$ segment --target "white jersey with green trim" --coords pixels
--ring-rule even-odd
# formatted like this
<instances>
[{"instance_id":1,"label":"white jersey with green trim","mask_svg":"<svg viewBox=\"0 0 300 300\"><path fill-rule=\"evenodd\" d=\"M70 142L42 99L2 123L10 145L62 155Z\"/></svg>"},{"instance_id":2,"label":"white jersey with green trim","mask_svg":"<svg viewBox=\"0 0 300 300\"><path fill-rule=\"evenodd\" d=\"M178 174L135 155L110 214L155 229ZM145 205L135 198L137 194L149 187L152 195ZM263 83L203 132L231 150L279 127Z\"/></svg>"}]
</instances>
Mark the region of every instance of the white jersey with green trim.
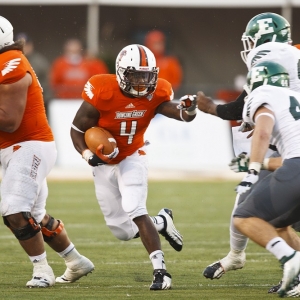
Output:
<instances>
[{"instance_id":1,"label":"white jersey with green trim","mask_svg":"<svg viewBox=\"0 0 300 300\"><path fill-rule=\"evenodd\" d=\"M272 134L272 144L276 146L283 159L287 159L295 157L300 157L300 93L293 91L288 88L284 88L270 85L264 85L255 89L248 95L243 112L243 119L245 122L254 123L253 116L259 107L264 106L273 112L275 116L275 123Z\"/></svg>"},{"instance_id":2,"label":"white jersey with green trim","mask_svg":"<svg viewBox=\"0 0 300 300\"><path fill-rule=\"evenodd\" d=\"M288 71L290 79L290 89L300 92L300 50L295 47L285 43L273 42L269 42L261 45L255 48L250 51L247 57L247 67L249 71L254 65L260 62L267 61L271 61L277 63L281 65Z\"/></svg>"}]
</instances>

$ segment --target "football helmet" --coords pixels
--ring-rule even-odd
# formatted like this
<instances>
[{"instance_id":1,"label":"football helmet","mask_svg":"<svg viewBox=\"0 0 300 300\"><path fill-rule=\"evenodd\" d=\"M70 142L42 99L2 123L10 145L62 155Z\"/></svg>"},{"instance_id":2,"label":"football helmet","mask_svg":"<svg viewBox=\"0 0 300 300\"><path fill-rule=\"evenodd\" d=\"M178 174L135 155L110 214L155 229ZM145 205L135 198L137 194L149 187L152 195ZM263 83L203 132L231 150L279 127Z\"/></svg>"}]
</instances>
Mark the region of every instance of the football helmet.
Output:
<instances>
[{"instance_id":1,"label":"football helmet","mask_svg":"<svg viewBox=\"0 0 300 300\"><path fill-rule=\"evenodd\" d=\"M1 49L14 43L13 38L13 27L11 23L5 18L1 16L0 17L0 49Z\"/></svg>"},{"instance_id":2,"label":"football helmet","mask_svg":"<svg viewBox=\"0 0 300 300\"><path fill-rule=\"evenodd\" d=\"M265 12L255 16L249 21L243 34L241 39L243 43L244 51L241 51L241 55L244 62L246 63L247 56L249 52L254 48L262 44L267 42L271 42L292 43L291 34L291 30L289 22L281 16L277 14L269 12Z\"/></svg>"},{"instance_id":3,"label":"football helmet","mask_svg":"<svg viewBox=\"0 0 300 300\"><path fill-rule=\"evenodd\" d=\"M247 75L247 86L250 92L260 86L265 85L271 85L280 87L284 87L289 88L289 75L286 69L281 65L277 63L270 61L265 61L258 64L251 68Z\"/></svg>"},{"instance_id":4,"label":"football helmet","mask_svg":"<svg viewBox=\"0 0 300 300\"><path fill-rule=\"evenodd\" d=\"M156 60L154 54L146 47L142 45L136 44L125 46L122 50L121 50L116 59L116 75L119 86L124 92L132 96L137 98L146 97L150 95L155 91L157 84L158 72L159 70L156 66Z\"/></svg>"}]
</instances>

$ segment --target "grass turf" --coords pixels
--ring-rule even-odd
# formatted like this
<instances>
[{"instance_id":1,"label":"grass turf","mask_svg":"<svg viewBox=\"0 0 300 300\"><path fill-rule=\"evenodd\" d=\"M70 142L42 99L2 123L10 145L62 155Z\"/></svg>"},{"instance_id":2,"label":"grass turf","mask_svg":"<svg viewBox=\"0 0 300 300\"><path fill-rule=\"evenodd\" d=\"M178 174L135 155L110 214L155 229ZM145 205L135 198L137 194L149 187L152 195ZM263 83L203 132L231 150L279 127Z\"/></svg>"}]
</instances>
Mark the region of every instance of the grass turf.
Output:
<instances>
[{"instance_id":1,"label":"grass turf","mask_svg":"<svg viewBox=\"0 0 300 300\"><path fill-rule=\"evenodd\" d=\"M149 286L152 280L152 267L147 254L139 239L123 242L114 238L106 226L94 195L94 187L91 181L62 182L50 181L47 208L48 212L55 217L63 220L69 236L80 252L95 263L95 271L77 282L67 285L59 284L47 289L29 289L24 286L31 277L32 267L27 256L9 230L1 222L0 247L0 299L86 299L156 299L160 296L164 299L219 299L274 299L277 295L267 294L267 290L281 279L282 273L278 262L270 253L250 241L247 248L247 263L243 270L227 272L220 280L209 280L203 277L202 272L207 265L226 255L229 249L229 220L235 197L234 187L236 182L213 181L203 182L149 181L148 211L150 215L155 215L163 206L173 209L175 224L184 237L184 246L182 252L177 252L162 238L162 245L168 271L172 276L173 289L166 291L150 291ZM61 275L65 269L64 261L46 245L48 261L52 267L56 276Z\"/></svg>"}]
</instances>

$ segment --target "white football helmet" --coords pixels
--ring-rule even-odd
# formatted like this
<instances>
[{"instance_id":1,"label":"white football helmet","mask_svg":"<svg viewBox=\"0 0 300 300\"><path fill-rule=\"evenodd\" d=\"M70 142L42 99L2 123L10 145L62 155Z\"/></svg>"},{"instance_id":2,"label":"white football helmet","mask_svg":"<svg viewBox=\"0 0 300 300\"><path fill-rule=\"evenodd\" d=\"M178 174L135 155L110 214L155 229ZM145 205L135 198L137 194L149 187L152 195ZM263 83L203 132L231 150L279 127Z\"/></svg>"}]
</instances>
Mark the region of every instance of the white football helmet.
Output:
<instances>
[{"instance_id":1,"label":"white football helmet","mask_svg":"<svg viewBox=\"0 0 300 300\"><path fill-rule=\"evenodd\" d=\"M0 49L1 49L14 43L13 38L13 27L11 23L5 18L1 16L0 17Z\"/></svg>"},{"instance_id":2,"label":"white football helmet","mask_svg":"<svg viewBox=\"0 0 300 300\"><path fill-rule=\"evenodd\" d=\"M116 75L119 86L124 92L134 97L146 97L150 95L155 91L157 83L158 73L159 70L156 66L156 60L154 54L146 47L142 45L136 44L125 46L122 50L121 50L116 59Z\"/></svg>"}]
</instances>

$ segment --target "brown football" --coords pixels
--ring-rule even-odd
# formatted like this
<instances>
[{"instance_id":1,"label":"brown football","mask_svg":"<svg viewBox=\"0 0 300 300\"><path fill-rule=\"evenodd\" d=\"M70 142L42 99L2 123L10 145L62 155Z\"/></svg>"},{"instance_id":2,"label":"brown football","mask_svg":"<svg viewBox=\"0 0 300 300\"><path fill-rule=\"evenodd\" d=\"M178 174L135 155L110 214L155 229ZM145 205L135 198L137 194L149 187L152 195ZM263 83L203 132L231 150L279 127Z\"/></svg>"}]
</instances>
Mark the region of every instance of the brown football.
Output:
<instances>
[{"instance_id":1,"label":"brown football","mask_svg":"<svg viewBox=\"0 0 300 300\"><path fill-rule=\"evenodd\" d=\"M94 153L96 153L96 150L99 145L102 144L104 145L103 151L104 152L102 153L107 155L113 152L115 147L116 147L116 141L109 131L105 130L104 128L98 127L93 127L88 129L85 133L84 138L85 136L85 141L89 149Z\"/></svg>"}]
</instances>

